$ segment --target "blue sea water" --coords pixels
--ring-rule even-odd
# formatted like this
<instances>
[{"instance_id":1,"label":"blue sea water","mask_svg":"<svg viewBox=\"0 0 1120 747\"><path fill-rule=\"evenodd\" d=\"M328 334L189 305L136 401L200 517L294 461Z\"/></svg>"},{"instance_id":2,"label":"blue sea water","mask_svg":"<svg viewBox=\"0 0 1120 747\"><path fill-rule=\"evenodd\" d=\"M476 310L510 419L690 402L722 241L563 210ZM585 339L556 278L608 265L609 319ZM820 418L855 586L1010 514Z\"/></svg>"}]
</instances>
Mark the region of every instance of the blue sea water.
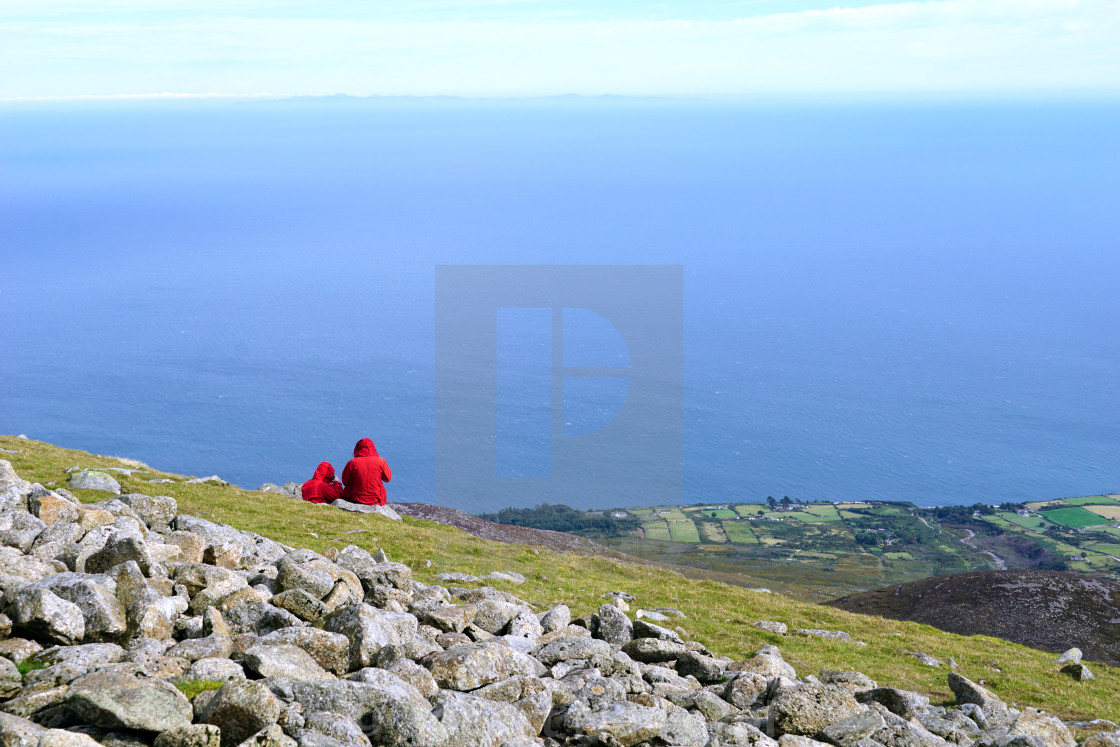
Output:
<instances>
[{"instance_id":1,"label":"blue sea water","mask_svg":"<svg viewBox=\"0 0 1120 747\"><path fill-rule=\"evenodd\" d=\"M217 474L242 486L307 479L322 458L341 468L357 438L370 435L394 469L390 500L434 499L434 268L443 264L680 264L684 275L683 501L750 500L772 495L808 499L899 499L923 504L1040 499L1120 490L1120 105L1113 101L735 102L565 99L521 102L343 99L240 102L5 104L0 110L0 430L101 453L133 457L178 473ZM616 483L597 493L564 496L570 506L597 507L640 504L620 463ZM541 495L487 496L466 483L450 503L471 512L536 503ZM506 438L503 469L539 466L540 443ZM535 402L518 400L504 379L514 427L533 428Z\"/></svg>"}]
</instances>

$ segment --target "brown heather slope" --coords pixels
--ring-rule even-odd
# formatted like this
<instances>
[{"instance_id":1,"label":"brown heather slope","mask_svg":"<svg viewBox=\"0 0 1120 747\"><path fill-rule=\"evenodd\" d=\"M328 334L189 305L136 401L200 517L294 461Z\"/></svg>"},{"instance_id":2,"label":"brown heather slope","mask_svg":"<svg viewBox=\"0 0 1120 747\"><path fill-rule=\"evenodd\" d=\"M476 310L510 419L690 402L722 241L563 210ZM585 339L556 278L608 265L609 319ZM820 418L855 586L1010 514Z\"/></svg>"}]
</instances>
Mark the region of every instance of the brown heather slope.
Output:
<instances>
[{"instance_id":1,"label":"brown heather slope","mask_svg":"<svg viewBox=\"0 0 1120 747\"><path fill-rule=\"evenodd\" d=\"M831 601L828 605L852 612L923 623L951 633L996 637L1045 651L1060 652L1075 645L1082 650L1086 659L1120 665L1120 583L1074 573L1032 570L1005 570L976 572L936 577L847 596Z\"/></svg>"}]
</instances>

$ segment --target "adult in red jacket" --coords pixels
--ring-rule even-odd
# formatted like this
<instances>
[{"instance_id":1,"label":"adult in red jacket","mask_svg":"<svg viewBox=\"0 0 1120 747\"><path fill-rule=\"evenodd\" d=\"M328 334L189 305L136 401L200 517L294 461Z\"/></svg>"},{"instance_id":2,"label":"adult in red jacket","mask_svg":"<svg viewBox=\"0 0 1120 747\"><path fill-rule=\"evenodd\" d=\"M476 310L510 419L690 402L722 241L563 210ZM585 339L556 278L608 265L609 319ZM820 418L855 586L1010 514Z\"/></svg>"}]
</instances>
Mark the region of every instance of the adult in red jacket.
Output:
<instances>
[{"instance_id":1,"label":"adult in red jacket","mask_svg":"<svg viewBox=\"0 0 1120 747\"><path fill-rule=\"evenodd\" d=\"M361 438L354 447L354 457L346 464L342 476L344 487L341 497L358 503L384 505L386 501L386 492L383 482L391 481L391 471L386 461L377 452L374 444L370 438Z\"/></svg>"},{"instance_id":2,"label":"adult in red jacket","mask_svg":"<svg viewBox=\"0 0 1120 747\"><path fill-rule=\"evenodd\" d=\"M335 471L331 463L324 461L319 464L312 478L303 484L301 493L303 500L315 503L330 503L342 496L343 485L335 480Z\"/></svg>"}]
</instances>

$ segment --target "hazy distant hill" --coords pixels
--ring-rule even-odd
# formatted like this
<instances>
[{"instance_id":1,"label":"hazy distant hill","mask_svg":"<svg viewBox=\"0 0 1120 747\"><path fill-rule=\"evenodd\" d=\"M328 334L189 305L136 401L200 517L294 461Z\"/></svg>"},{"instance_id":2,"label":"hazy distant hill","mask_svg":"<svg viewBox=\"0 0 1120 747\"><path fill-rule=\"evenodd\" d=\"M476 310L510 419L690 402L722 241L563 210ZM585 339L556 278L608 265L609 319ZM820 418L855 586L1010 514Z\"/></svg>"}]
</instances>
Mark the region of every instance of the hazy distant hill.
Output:
<instances>
[{"instance_id":1,"label":"hazy distant hill","mask_svg":"<svg viewBox=\"0 0 1120 747\"><path fill-rule=\"evenodd\" d=\"M924 623L952 633L990 635L1044 650L1059 652L1073 646L1080 647L1087 659L1120 665L1120 583L1074 573L1032 570L1008 570L975 572L930 578L843 597L827 604L849 611Z\"/></svg>"}]
</instances>

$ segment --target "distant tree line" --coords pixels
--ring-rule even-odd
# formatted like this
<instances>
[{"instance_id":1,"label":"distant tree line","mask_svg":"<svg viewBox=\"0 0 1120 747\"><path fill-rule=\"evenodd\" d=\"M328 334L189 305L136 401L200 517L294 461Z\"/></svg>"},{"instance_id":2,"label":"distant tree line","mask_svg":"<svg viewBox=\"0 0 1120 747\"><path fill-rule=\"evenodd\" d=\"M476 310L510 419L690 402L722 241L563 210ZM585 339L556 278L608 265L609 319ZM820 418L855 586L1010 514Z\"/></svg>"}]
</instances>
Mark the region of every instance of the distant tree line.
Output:
<instances>
[{"instance_id":1,"label":"distant tree line","mask_svg":"<svg viewBox=\"0 0 1120 747\"><path fill-rule=\"evenodd\" d=\"M563 532L585 536L609 538L621 536L640 528L640 520L633 516L618 519L606 512L590 514L562 504L555 505L543 503L534 508L506 508L494 513L478 514L479 518L497 523Z\"/></svg>"}]
</instances>

